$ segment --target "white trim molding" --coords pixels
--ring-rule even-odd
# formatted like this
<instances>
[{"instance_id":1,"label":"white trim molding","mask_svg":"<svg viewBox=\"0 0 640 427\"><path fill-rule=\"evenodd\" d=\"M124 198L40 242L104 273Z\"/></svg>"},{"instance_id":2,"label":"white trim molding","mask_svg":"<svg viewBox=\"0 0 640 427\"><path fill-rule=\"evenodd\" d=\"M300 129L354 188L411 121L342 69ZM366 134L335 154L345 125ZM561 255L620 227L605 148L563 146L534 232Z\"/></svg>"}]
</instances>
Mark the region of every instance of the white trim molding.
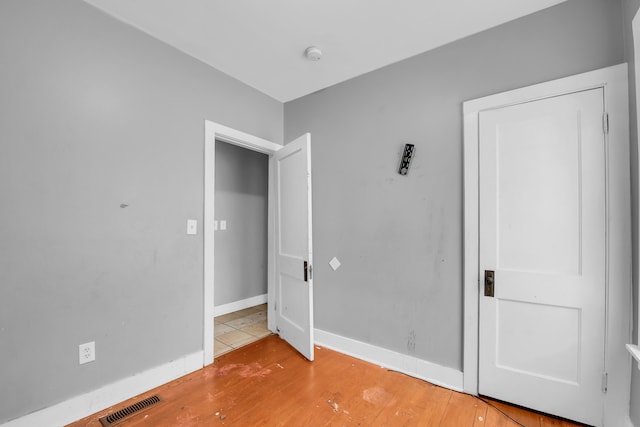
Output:
<instances>
[{"instance_id":1,"label":"white trim molding","mask_svg":"<svg viewBox=\"0 0 640 427\"><path fill-rule=\"evenodd\" d=\"M604 106L609 118L609 132L606 138L607 160L607 231L608 295L606 321L606 332L607 336L605 368L608 373L608 390L604 400L604 426L624 425L624 417L629 415L629 398L631 358L624 346L630 342L631 306L631 217L629 155L629 129L627 64L622 64L611 67L465 102L463 106L464 122L464 273L464 332L463 379L465 392L476 395L478 391L478 345L480 277L479 270L479 197L478 193L479 153L478 117L481 111L498 108L595 88L604 88Z\"/></svg>"},{"instance_id":2,"label":"white trim molding","mask_svg":"<svg viewBox=\"0 0 640 427\"><path fill-rule=\"evenodd\" d=\"M88 393L72 398L60 403L7 422L2 427L60 426L68 424L110 407L202 368L203 353L199 351L127 378L120 380Z\"/></svg>"},{"instance_id":3,"label":"white trim molding","mask_svg":"<svg viewBox=\"0 0 640 427\"><path fill-rule=\"evenodd\" d=\"M631 344L627 344L626 346L628 350L631 354L634 359L638 362L638 369L640 369L640 346Z\"/></svg>"},{"instance_id":4,"label":"white trim molding","mask_svg":"<svg viewBox=\"0 0 640 427\"><path fill-rule=\"evenodd\" d=\"M393 370L424 380L436 385L462 392L463 388L463 375L461 371L439 365L411 356L399 353L370 344L358 341L318 329L314 329L316 345L323 347Z\"/></svg>"},{"instance_id":5,"label":"white trim molding","mask_svg":"<svg viewBox=\"0 0 640 427\"><path fill-rule=\"evenodd\" d=\"M229 303L214 307L214 316L216 317L248 308L267 303L267 294L260 295L237 301Z\"/></svg>"},{"instance_id":6,"label":"white trim molding","mask_svg":"<svg viewBox=\"0 0 640 427\"><path fill-rule=\"evenodd\" d=\"M636 104L636 117L632 117L632 121L635 120L637 128L640 129L640 46L640 11L637 11L632 21L632 31L634 50L634 66L635 74L634 76L636 93L629 96L635 96ZM634 359L638 362L637 366L640 370L640 316L638 316L638 324L636 326L637 333L636 344L628 344L627 348ZM636 303L636 309L640 311L640 292L638 292ZM640 206L636 205L636 209L640 212ZM638 253L634 256L638 257ZM635 237L640 238L640 236Z\"/></svg>"},{"instance_id":7,"label":"white trim molding","mask_svg":"<svg viewBox=\"0 0 640 427\"><path fill-rule=\"evenodd\" d=\"M215 236L213 224L214 220L215 190L215 142L219 141L228 143L265 154L271 155L283 147L282 145L245 133L211 121L205 120L204 163L204 214L203 218L204 240L203 319L203 362L204 366L212 364L214 359L214 270L214 240ZM273 268L272 245L273 226L272 173L271 161L269 167L268 228L269 253L268 258L268 300L273 302ZM272 320L273 316L268 316L269 327L273 330Z\"/></svg>"}]
</instances>

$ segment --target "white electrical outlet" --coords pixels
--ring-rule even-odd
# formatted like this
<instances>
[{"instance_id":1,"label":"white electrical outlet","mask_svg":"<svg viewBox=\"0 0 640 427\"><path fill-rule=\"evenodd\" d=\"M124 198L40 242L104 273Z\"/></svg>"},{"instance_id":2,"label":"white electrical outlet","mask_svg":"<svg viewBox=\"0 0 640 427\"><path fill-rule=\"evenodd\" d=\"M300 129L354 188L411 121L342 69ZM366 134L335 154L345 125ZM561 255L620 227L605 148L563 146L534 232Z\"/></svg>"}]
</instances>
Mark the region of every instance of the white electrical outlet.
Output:
<instances>
[{"instance_id":1,"label":"white electrical outlet","mask_svg":"<svg viewBox=\"0 0 640 427\"><path fill-rule=\"evenodd\" d=\"M79 364L84 364L90 362L95 361L95 342L88 342L90 343L79 344Z\"/></svg>"},{"instance_id":2,"label":"white electrical outlet","mask_svg":"<svg viewBox=\"0 0 640 427\"><path fill-rule=\"evenodd\" d=\"M190 235L196 235L197 233L197 220L193 219L188 219L187 222L187 234Z\"/></svg>"}]
</instances>

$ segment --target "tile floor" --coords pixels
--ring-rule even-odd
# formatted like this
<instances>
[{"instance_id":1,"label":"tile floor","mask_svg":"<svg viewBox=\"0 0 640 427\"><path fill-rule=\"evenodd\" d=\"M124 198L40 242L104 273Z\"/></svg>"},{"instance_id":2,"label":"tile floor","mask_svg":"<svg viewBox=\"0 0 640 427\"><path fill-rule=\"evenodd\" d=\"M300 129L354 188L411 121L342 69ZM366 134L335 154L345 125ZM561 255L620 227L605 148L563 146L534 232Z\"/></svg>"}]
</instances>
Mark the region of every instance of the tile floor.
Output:
<instances>
[{"instance_id":1,"label":"tile floor","mask_svg":"<svg viewBox=\"0 0 640 427\"><path fill-rule=\"evenodd\" d=\"M214 332L215 336L214 345L214 358L271 334L267 327L267 303L257 306L220 316L214 318Z\"/></svg>"}]
</instances>

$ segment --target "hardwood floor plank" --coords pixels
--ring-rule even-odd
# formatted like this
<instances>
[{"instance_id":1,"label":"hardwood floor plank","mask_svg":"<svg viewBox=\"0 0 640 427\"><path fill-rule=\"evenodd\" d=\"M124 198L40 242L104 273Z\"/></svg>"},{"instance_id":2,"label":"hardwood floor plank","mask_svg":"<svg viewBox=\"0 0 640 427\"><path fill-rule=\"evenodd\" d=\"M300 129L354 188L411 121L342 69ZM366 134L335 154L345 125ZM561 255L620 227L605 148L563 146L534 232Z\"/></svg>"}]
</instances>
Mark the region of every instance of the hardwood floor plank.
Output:
<instances>
[{"instance_id":1,"label":"hardwood floor plank","mask_svg":"<svg viewBox=\"0 0 640 427\"><path fill-rule=\"evenodd\" d=\"M527 410L527 409L511 405L507 403L492 399L487 397L483 397L488 403L514 420L521 425L528 427L580 427L581 424L574 423L547 415Z\"/></svg>"},{"instance_id":2,"label":"hardwood floor plank","mask_svg":"<svg viewBox=\"0 0 640 427\"><path fill-rule=\"evenodd\" d=\"M486 404L480 401L474 397L469 395L454 392L452 393L440 424L442 426L473 426L478 419L478 408L480 407L484 409L482 413L486 413Z\"/></svg>"},{"instance_id":3,"label":"hardwood floor plank","mask_svg":"<svg viewBox=\"0 0 640 427\"><path fill-rule=\"evenodd\" d=\"M513 420L507 416L502 412L491 406L487 405L487 408L485 420L485 426L498 427L520 427L524 425L527 427L532 427L537 426L536 424L522 424L518 422Z\"/></svg>"},{"instance_id":4,"label":"hardwood floor plank","mask_svg":"<svg viewBox=\"0 0 640 427\"><path fill-rule=\"evenodd\" d=\"M473 426L476 427L483 427L488 425L492 426L495 424L487 423L487 418L489 409L488 405L479 405L477 409L476 414L475 420ZM496 426L497 427L497 423L498 421L495 422Z\"/></svg>"},{"instance_id":5,"label":"hardwood floor plank","mask_svg":"<svg viewBox=\"0 0 640 427\"><path fill-rule=\"evenodd\" d=\"M519 427L496 408L506 411L513 408L501 402L486 403L475 397L450 390L324 348L316 347L316 360L310 363L277 336L273 335L216 358L214 364L164 385L99 413L73 423L68 427L100 427L99 417L116 411L155 394L159 395L163 401L154 407L119 422L118 427L152 426L157 427L237 426L364 426ZM540 424L540 415L516 407L513 413L526 422L537 420L535 427L557 425L568 427L572 424Z\"/></svg>"},{"instance_id":6,"label":"hardwood floor plank","mask_svg":"<svg viewBox=\"0 0 640 427\"><path fill-rule=\"evenodd\" d=\"M487 398L483 398L492 406L518 423L527 427L541 427L541 417L539 414L529 411L495 400Z\"/></svg>"},{"instance_id":7,"label":"hardwood floor plank","mask_svg":"<svg viewBox=\"0 0 640 427\"><path fill-rule=\"evenodd\" d=\"M374 421L373 425L398 425L407 426L434 425L439 422L452 392L443 388L408 377L412 380L407 382L403 374L390 371L389 379L390 383L383 389L393 395L393 401L386 405Z\"/></svg>"}]
</instances>

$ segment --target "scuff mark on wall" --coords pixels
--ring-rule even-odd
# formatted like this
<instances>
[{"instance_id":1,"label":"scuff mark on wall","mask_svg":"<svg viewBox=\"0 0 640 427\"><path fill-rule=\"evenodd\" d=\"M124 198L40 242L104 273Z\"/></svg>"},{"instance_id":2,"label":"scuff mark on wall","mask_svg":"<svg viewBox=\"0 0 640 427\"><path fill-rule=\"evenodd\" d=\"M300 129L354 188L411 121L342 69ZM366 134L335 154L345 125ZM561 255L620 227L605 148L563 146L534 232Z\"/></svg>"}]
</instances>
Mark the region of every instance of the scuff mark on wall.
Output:
<instances>
[{"instance_id":1,"label":"scuff mark on wall","mask_svg":"<svg viewBox=\"0 0 640 427\"><path fill-rule=\"evenodd\" d=\"M120 203L120 208L126 208L130 205L123 203L121 205Z\"/></svg>"},{"instance_id":2,"label":"scuff mark on wall","mask_svg":"<svg viewBox=\"0 0 640 427\"><path fill-rule=\"evenodd\" d=\"M409 333L407 343L407 349L410 354L415 354L416 344L416 335L415 330L411 330Z\"/></svg>"}]
</instances>

